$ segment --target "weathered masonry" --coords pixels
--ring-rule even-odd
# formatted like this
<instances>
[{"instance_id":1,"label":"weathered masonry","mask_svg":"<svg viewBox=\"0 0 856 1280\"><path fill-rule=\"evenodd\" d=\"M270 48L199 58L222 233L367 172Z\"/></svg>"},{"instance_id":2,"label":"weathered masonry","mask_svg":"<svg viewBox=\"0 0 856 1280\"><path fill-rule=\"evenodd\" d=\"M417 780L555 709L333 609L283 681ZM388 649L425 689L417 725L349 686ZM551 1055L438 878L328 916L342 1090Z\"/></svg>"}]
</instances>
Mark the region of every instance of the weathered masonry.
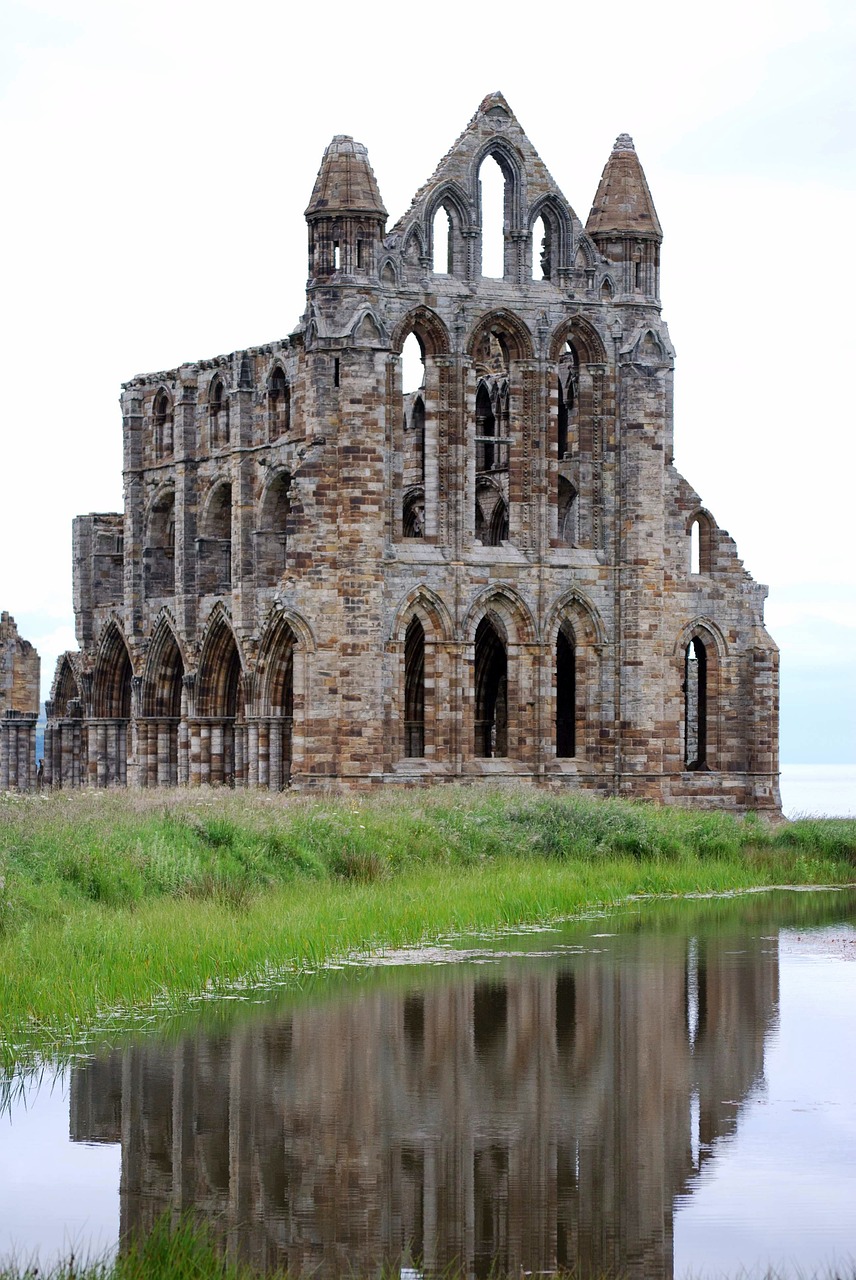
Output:
<instances>
[{"instance_id":1,"label":"weathered masonry","mask_svg":"<svg viewBox=\"0 0 856 1280\"><path fill-rule=\"evenodd\" d=\"M130 380L123 388L125 512L80 516L74 527L74 599L80 651L60 660L49 707L44 780L63 786L222 784L270 788L511 777L614 794L737 807L778 808L778 653L763 625L764 588L754 582L698 495L673 467L672 350L659 302L660 224L630 137L616 140L584 228L499 93L490 95L392 230L365 148L349 137L336 136L325 152L308 207L309 273L306 310L295 332L281 341ZM489 264L484 193L491 177L501 189L501 261Z\"/></svg>"},{"instance_id":2,"label":"weathered masonry","mask_svg":"<svg viewBox=\"0 0 856 1280\"><path fill-rule=\"evenodd\" d=\"M37 777L35 754L36 732L40 701L40 661L38 653L30 643L19 636L14 618L4 610L0 616L0 792L8 790L30 790L36 785Z\"/></svg>"}]
</instances>

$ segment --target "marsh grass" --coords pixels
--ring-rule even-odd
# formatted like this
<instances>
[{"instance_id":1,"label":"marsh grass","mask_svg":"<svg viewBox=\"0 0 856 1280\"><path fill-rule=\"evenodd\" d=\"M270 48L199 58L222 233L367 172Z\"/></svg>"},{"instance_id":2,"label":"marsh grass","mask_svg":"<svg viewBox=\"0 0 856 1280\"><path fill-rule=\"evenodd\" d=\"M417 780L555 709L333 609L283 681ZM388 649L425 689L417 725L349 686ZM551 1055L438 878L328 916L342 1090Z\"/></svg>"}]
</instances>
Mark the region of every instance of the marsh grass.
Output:
<instances>
[{"instance_id":1,"label":"marsh grass","mask_svg":"<svg viewBox=\"0 0 856 1280\"><path fill-rule=\"evenodd\" d=\"M442 935L550 920L641 894L713 893L774 884L839 884L856 880L856 821L809 820L772 827L757 818L666 809L610 800L542 795L526 791L443 788L426 792L311 798L220 791L86 792L0 798L0 1064L8 1069L61 1053L136 1010L180 1010L224 991L298 980L336 956L413 944Z\"/></svg>"},{"instance_id":2,"label":"marsh grass","mask_svg":"<svg viewBox=\"0 0 856 1280\"><path fill-rule=\"evenodd\" d=\"M260 1271L250 1264L227 1256L208 1225L187 1215L173 1225L168 1215L162 1215L145 1238L133 1242L113 1260L80 1261L73 1257L44 1269L36 1265L0 1264L0 1280L216 1280L303 1280L299 1274L280 1269ZM849 1263L843 1267L825 1269L819 1272L777 1268L738 1270L733 1280L856 1280L856 1266ZM563 1268L547 1273L515 1272L510 1275L498 1267L490 1272L491 1280L518 1280L523 1276L549 1276L554 1280L621 1280L627 1273L621 1270L593 1271L588 1268ZM372 1280L399 1280L405 1272L403 1259L387 1262L372 1274ZM462 1280L471 1272L454 1265L441 1270L423 1273L432 1280ZM705 1280L705 1272L691 1274L686 1280ZM424 1274L411 1264L407 1269L410 1274ZM361 1280L359 1273L353 1272L345 1280Z\"/></svg>"}]
</instances>

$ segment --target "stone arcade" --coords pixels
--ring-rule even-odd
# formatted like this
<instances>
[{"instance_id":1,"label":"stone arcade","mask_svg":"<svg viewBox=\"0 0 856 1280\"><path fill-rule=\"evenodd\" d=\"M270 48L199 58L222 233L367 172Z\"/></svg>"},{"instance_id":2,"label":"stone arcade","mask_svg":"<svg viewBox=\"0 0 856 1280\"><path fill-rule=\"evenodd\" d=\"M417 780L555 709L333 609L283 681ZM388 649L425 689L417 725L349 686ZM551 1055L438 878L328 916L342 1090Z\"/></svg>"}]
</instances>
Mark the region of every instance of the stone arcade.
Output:
<instances>
[{"instance_id":1,"label":"stone arcade","mask_svg":"<svg viewBox=\"0 0 856 1280\"><path fill-rule=\"evenodd\" d=\"M620 135L607 162L587 224L581 224L499 93L490 95L392 230L365 148L349 137L334 137L324 155L308 208L309 270L306 313L288 339L130 380L123 388L125 512L79 516L74 524L74 600L79 650L60 659L48 708L44 782L57 786L222 784L269 788L510 778L664 801L778 808L778 652L763 626L764 589L747 574L732 542L673 466L672 350L659 302L660 224L631 138ZM482 275L482 167L498 165L504 187L504 266ZM416 339L421 374L408 386L401 353Z\"/></svg>"}]
</instances>

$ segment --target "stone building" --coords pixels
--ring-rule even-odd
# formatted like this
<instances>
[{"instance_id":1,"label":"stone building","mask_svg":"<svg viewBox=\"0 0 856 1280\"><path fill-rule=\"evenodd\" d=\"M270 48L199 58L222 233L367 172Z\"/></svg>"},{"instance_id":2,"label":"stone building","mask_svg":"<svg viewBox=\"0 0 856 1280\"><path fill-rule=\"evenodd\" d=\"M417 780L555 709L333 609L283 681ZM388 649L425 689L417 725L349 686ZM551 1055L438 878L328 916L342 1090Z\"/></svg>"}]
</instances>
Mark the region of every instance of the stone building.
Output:
<instances>
[{"instance_id":1,"label":"stone building","mask_svg":"<svg viewBox=\"0 0 856 1280\"><path fill-rule=\"evenodd\" d=\"M513 777L543 784L688 803L777 808L778 654L762 623L765 590L746 573L732 540L673 466L672 350L659 299L661 227L631 138L620 135L606 164L587 223L581 223L499 93L490 95L392 229L364 146L340 135L327 146L307 210L309 264L306 311L285 340L131 379L123 388L125 514L81 515L74 526L74 598L79 651L60 660L50 705L45 768L54 785L229 784L270 788ZM502 263L483 273L482 194L486 169L503 184ZM415 381L401 371L415 341L421 360Z\"/></svg>"},{"instance_id":2,"label":"stone building","mask_svg":"<svg viewBox=\"0 0 856 1280\"><path fill-rule=\"evenodd\" d=\"M37 778L35 752L37 723L40 706L40 658L34 646L19 636L14 618L4 610L0 616L0 791L33 789Z\"/></svg>"}]
</instances>

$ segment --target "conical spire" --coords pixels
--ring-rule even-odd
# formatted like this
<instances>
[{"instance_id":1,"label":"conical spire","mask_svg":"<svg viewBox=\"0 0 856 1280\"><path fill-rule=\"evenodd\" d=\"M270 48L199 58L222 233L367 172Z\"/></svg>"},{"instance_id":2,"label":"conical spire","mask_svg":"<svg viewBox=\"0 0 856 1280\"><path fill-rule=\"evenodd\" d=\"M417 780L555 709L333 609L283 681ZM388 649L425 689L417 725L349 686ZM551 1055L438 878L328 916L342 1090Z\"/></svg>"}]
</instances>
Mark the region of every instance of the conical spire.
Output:
<instances>
[{"instance_id":1,"label":"conical spire","mask_svg":"<svg viewBox=\"0 0 856 1280\"><path fill-rule=\"evenodd\" d=\"M381 198L375 176L369 162L366 147L349 136L337 134L326 148L305 217L345 215L369 215L386 219L387 213Z\"/></svg>"},{"instance_id":2,"label":"conical spire","mask_svg":"<svg viewBox=\"0 0 856 1280\"><path fill-rule=\"evenodd\" d=\"M638 237L662 240L662 231L644 173L635 150L632 138L626 132L618 137L602 174L593 205L585 229L594 237L618 233L631 233Z\"/></svg>"}]
</instances>

